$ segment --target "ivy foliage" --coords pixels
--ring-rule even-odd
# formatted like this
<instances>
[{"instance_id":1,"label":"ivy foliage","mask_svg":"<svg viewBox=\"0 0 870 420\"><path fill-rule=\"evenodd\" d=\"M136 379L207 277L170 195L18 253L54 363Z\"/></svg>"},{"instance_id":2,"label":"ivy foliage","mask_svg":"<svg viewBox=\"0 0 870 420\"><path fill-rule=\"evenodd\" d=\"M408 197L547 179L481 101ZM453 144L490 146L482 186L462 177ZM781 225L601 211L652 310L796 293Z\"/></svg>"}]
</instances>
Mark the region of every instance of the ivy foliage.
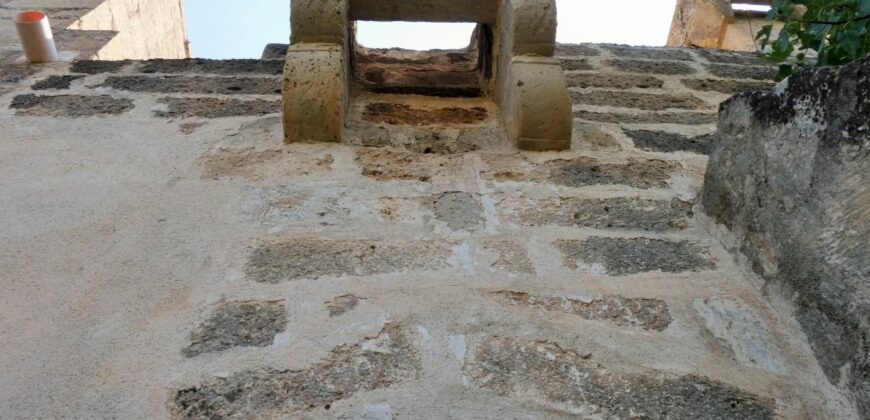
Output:
<instances>
[{"instance_id":1,"label":"ivy foliage","mask_svg":"<svg viewBox=\"0 0 870 420\"><path fill-rule=\"evenodd\" d=\"M777 37L772 36L773 24L765 25L755 38L761 42L761 48L772 47L766 58L780 65L777 81L789 76L802 67L812 64L812 60L807 58L808 52L813 51L816 65L840 65L856 60L870 53L870 0L774 0L767 19L785 22L784 26Z\"/></svg>"}]
</instances>

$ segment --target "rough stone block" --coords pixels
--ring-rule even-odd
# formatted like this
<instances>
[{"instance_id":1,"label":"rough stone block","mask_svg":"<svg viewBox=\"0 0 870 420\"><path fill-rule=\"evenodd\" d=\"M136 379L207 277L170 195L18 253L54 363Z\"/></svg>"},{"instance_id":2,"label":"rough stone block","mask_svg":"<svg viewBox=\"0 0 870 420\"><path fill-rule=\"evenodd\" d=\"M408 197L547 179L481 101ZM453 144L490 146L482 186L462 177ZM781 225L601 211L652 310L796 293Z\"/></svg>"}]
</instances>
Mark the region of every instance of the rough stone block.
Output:
<instances>
[{"instance_id":1,"label":"rough stone block","mask_svg":"<svg viewBox=\"0 0 870 420\"><path fill-rule=\"evenodd\" d=\"M679 0L677 4L667 43L668 46L677 47L718 48L723 44L728 26L734 18L734 13L731 6L731 2L727 0Z\"/></svg>"},{"instance_id":2,"label":"rough stone block","mask_svg":"<svg viewBox=\"0 0 870 420\"><path fill-rule=\"evenodd\" d=\"M61 76L52 76L34 83L31 87L32 90L62 90L69 89L72 82L83 78L85 76L75 75L63 75Z\"/></svg>"},{"instance_id":3,"label":"rough stone block","mask_svg":"<svg viewBox=\"0 0 870 420\"><path fill-rule=\"evenodd\" d=\"M524 292L504 291L495 294L513 305L525 306L548 311L572 314L591 321L607 321L619 326L635 327L653 331L665 331L672 321L667 304L663 300L653 299L629 298L615 295L600 297L554 297L534 296Z\"/></svg>"},{"instance_id":4,"label":"rough stone block","mask_svg":"<svg viewBox=\"0 0 870 420\"><path fill-rule=\"evenodd\" d=\"M661 48L643 47L623 45L606 44L600 46L618 57L658 60L669 60L694 61L694 57L687 51L679 49Z\"/></svg>"},{"instance_id":5,"label":"rough stone block","mask_svg":"<svg viewBox=\"0 0 870 420\"><path fill-rule=\"evenodd\" d=\"M605 61L608 65L618 70L625 72L646 74L677 75L685 75L697 73L695 69L686 63L674 61L664 61L615 59Z\"/></svg>"},{"instance_id":6,"label":"rough stone block","mask_svg":"<svg viewBox=\"0 0 870 420\"><path fill-rule=\"evenodd\" d=\"M712 113L686 112L664 112L634 113L630 114L620 113L599 112L585 111L574 111L574 117L584 120L609 123L630 124L666 124L689 125L700 125L711 124L715 122L718 114Z\"/></svg>"},{"instance_id":7,"label":"rough stone block","mask_svg":"<svg viewBox=\"0 0 870 420\"><path fill-rule=\"evenodd\" d=\"M223 351L235 347L264 347L272 344L275 336L284 331L288 322L284 305L280 302L230 302L220 304L206 321L192 332L190 338L191 344L183 350L183 354L189 358L200 354Z\"/></svg>"},{"instance_id":8,"label":"rough stone block","mask_svg":"<svg viewBox=\"0 0 870 420\"><path fill-rule=\"evenodd\" d=\"M262 283L277 283L296 280L315 279L322 277L359 276L414 271L436 271L448 268L447 259L453 253L450 244L439 242L428 242L424 241L402 244L384 243L380 241L333 241L317 239L298 239L263 243L255 247L247 264L246 273L251 280Z\"/></svg>"},{"instance_id":9,"label":"rough stone block","mask_svg":"<svg viewBox=\"0 0 870 420\"><path fill-rule=\"evenodd\" d=\"M261 418L298 417L307 410L328 408L331 403L351 397L360 392L387 388L419 377L422 372L422 363L418 350L404 329L395 324L389 324L377 336L365 339L358 343L339 347L333 350L325 360L304 369L296 370L281 370L269 368L242 371L223 378L211 379L197 386L176 390L171 401L171 408L175 417L183 419L228 418Z\"/></svg>"},{"instance_id":10,"label":"rough stone block","mask_svg":"<svg viewBox=\"0 0 870 420\"><path fill-rule=\"evenodd\" d=\"M403 125L424 126L449 124L454 125L464 125L480 123L486 120L488 113L486 109L481 107L457 107L431 108L419 108L404 104L376 102L367 104L361 118L366 121L396 125Z\"/></svg>"},{"instance_id":11,"label":"rough stone block","mask_svg":"<svg viewBox=\"0 0 870 420\"><path fill-rule=\"evenodd\" d=\"M563 69L567 71L579 71L594 70L594 66L586 59L581 58L579 59L571 58L569 59L563 58L560 59Z\"/></svg>"},{"instance_id":12,"label":"rough stone block","mask_svg":"<svg viewBox=\"0 0 870 420\"><path fill-rule=\"evenodd\" d=\"M772 66L749 66L726 64L708 64L706 67L710 73L718 77L733 79L750 79L766 81L773 81L778 71L776 67Z\"/></svg>"},{"instance_id":13,"label":"rough stone block","mask_svg":"<svg viewBox=\"0 0 870 420\"><path fill-rule=\"evenodd\" d=\"M659 89L663 87L664 83L661 79L651 76L639 75L631 75L608 73L577 73L567 75L568 87L585 88L597 88L628 89L635 88L646 89L655 88Z\"/></svg>"},{"instance_id":14,"label":"rough stone block","mask_svg":"<svg viewBox=\"0 0 870 420\"><path fill-rule=\"evenodd\" d=\"M266 115L280 112L282 103L278 100L242 100L203 97L199 98L161 98L157 101L168 106L168 111L155 111L156 116L174 118L180 117L184 118L191 117L216 118L242 116Z\"/></svg>"},{"instance_id":15,"label":"rough stone block","mask_svg":"<svg viewBox=\"0 0 870 420\"><path fill-rule=\"evenodd\" d=\"M558 60L543 58L523 58L514 60L510 66L510 81L508 85L510 90L502 104L502 110L509 133L514 133L518 140L518 147L523 150L541 151L548 150L562 150L570 148L572 131L572 122L571 99L568 93L566 81Z\"/></svg>"},{"instance_id":16,"label":"rough stone block","mask_svg":"<svg viewBox=\"0 0 870 420\"><path fill-rule=\"evenodd\" d=\"M537 200L503 200L497 208L502 217L513 223L525 226L543 226L550 225L592 227L602 229L639 229L653 231L661 231L685 229L693 215L691 203L683 202L677 199L669 201L632 198L593 199L568 197L564 198Z\"/></svg>"},{"instance_id":17,"label":"rough stone block","mask_svg":"<svg viewBox=\"0 0 870 420\"><path fill-rule=\"evenodd\" d=\"M345 45L349 27L349 21L348 17L349 9L348 0L292 0L291 5L291 45L302 43L317 43L341 45Z\"/></svg>"},{"instance_id":18,"label":"rough stone block","mask_svg":"<svg viewBox=\"0 0 870 420\"><path fill-rule=\"evenodd\" d=\"M831 382L851 392L862 416L870 415L870 286L870 254L866 251L870 238L870 112L870 57L845 66L809 69L792 76L771 92L751 92L736 96L722 105L717 145L710 157L701 197L705 212L732 231L756 272L794 303L797 318L803 327L821 366Z\"/></svg>"},{"instance_id":19,"label":"rough stone block","mask_svg":"<svg viewBox=\"0 0 870 420\"><path fill-rule=\"evenodd\" d=\"M640 160L630 159L624 164L601 163L594 159L586 157L581 157L571 160L553 160L546 163L549 173L548 180L556 184L572 187L581 187L593 185L625 185L637 188L663 188L668 186L668 181L674 173L682 167L679 163L660 160Z\"/></svg>"},{"instance_id":20,"label":"rough stone block","mask_svg":"<svg viewBox=\"0 0 870 420\"><path fill-rule=\"evenodd\" d=\"M702 91L712 91L730 94L734 94L749 91L768 90L774 87L775 83L771 82L757 81L735 80L699 79L682 79L682 84L692 89Z\"/></svg>"},{"instance_id":21,"label":"rough stone block","mask_svg":"<svg viewBox=\"0 0 870 420\"><path fill-rule=\"evenodd\" d=\"M117 73L123 70L133 62L128 60L112 61L84 60L74 61L70 69L70 72L75 73L94 74L107 73Z\"/></svg>"},{"instance_id":22,"label":"rough stone block","mask_svg":"<svg viewBox=\"0 0 870 420\"><path fill-rule=\"evenodd\" d=\"M455 231L468 231L475 230L481 227L484 221L483 212L483 208L478 198L473 194L462 192L447 192L435 196L427 203L431 209L435 216L436 220L443 222L451 229Z\"/></svg>"},{"instance_id":23,"label":"rough stone block","mask_svg":"<svg viewBox=\"0 0 870 420\"><path fill-rule=\"evenodd\" d=\"M710 153L714 145L716 136L713 134L690 137L679 134L660 131L640 130L623 130L633 141L636 147L643 150L655 152L663 152L667 153L681 151L689 152L706 155Z\"/></svg>"},{"instance_id":24,"label":"rough stone block","mask_svg":"<svg viewBox=\"0 0 870 420\"><path fill-rule=\"evenodd\" d=\"M466 362L465 371L473 384L499 395L535 404L553 411L573 415L583 413L590 417L603 418L738 419L772 419L774 415L774 403L725 384L694 375L677 376L654 372L647 374L629 374L613 372L592 359L590 355L567 350L554 343L538 341L527 341L502 337L494 337L485 340L474 350L475 358Z\"/></svg>"},{"instance_id":25,"label":"rough stone block","mask_svg":"<svg viewBox=\"0 0 870 420\"><path fill-rule=\"evenodd\" d=\"M579 104L625 108L630 108L654 111L662 111L672 109L703 110L713 108L702 100L696 97L684 94L672 95L628 92L600 91L582 92L572 91L570 96L575 103Z\"/></svg>"},{"instance_id":26,"label":"rough stone block","mask_svg":"<svg viewBox=\"0 0 870 420\"><path fill-rule=\"evenodd\" d=\"M16 96L12 101L10 108L15 109L17 115L53 117L83 117L116 115L128 112L134 108L132 100L124 98L115 98L106 95L96 96L66 95L42 96L27 94Z\"/></svg>"},{"instance_id":27,"label":"rough stone block","mask_svg":"<svg viewBox=\"0 0 870 420\"><path fill-rule=\"evenodd\" d=\"M560 56L597 56L601 54L599 50L589 45L577 44L564 44L560 43L556 45L555 55Z\"/></svg>"},{"instance_id":28,"label":"rough stone block","mask_svg":"<svg viewBox=\"0 0 870 420\"><path fill-rule=\"evenodd\" d=\"M361 168L361 175L381 181L389 181L396 180L430 182L434 177L451 176L460 170L462 163L461 157L450 155L423 154L375 148L363 148L357 150L356 162Z\"/></svg>"},{"instance_id":29,"label":"rough stone block","mask_svg":"<svg viewBox=\"0 0 870 420\"><path fill-rule=\"evenodd\" d=\"M171 76L113 76L107 78L101 86L109 88L137 92L164 93L212 94L235 95L241 94L248 95L281 95L281 80L272 78L230 77Z\"/></svg>"},{"instance_id":30,"label":"rough stone block","mask_svg":"<svg viewBox=\"0 0 870 420\"><path fill-rule=\"evenodd\" d=\"M687 241L672 241L643 238L592 238L584 241L568 240L557 241L554 245L564 254L566 267L575 269L581 267L597 272L602 271L611 275L627 275L655 271L670 273L694 272L712 269L715 265L706 248Z\"/></svg>"},{"instance_id":31,"label":"rough stone block","mask_svg":"<svg viewBox=\"0 0 870 420\"><path fill-rule=\"evenodd\" d=\"M141 66L140 71L147 74L158 73L176 74L183 73L208 74L238 76L248 74L277 75L282 74L284 64L283 61L271 60L241 59L222 60L200 59L181 59L179 60L147 60Z\"/></svg>"}]
</instances>

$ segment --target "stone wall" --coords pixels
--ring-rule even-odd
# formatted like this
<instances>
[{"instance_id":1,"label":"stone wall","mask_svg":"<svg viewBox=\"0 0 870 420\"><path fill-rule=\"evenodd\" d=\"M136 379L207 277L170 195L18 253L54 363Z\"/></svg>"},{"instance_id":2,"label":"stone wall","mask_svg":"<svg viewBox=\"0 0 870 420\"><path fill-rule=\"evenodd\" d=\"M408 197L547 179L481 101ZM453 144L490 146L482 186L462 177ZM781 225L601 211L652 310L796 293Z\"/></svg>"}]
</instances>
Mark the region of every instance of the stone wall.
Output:
<instances>
[{"instance_id":1,"label":"stone wall","mask_svg":"<svg viewBox=\"0 0 870 420\"><path fill-rule=\"evenodd\" d=\"M736 235L740 249L769 284L770 292L794 300L796 315L809 338L820 363L831 382L852 391L865 419L870 416L870 251L870 111L870 61L870 57L846 66L801 72L782 84L772 93L755 92L739 95L722 105L718 144L710 158L702 199L706 212Z\"/></svg>"}]
</instances>

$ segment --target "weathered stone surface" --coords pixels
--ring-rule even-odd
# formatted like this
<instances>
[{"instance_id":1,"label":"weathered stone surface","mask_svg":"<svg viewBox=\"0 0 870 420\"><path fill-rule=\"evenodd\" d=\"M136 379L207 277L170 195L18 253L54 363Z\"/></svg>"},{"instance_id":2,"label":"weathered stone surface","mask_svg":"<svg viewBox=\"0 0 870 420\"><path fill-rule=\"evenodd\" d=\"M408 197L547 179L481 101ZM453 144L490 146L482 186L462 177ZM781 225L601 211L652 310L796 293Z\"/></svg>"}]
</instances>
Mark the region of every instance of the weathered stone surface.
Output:
<instances>
[{"instance_id":1,"label":"weathered stone surface","mask_svg":"<svg viewBox=\"0 0 870 420\"><path fill-rule=\"evenodd\" d=\"M134 106L132 100L124 98L115 98L106 95L96 96L66 95L42 96L30 94L15 96L9 108L15 109L17 115L61 117L80 117L121 114L130 111Z\"/></svg>"},{"instance_id":2,"label":"weathered stone surface","mask_svg":"<svg viewBox=\"0 0 870 420\"><path fill-rule=\"evenodd\" d=\"M641 75L632 75L609 73L579 73L567 75L568 87L588 88L594 87L620 89L641 88L663 88L663 81L656 77Z\"/></svg>"},{"instance_id":3,"label":"weathered stone surface","mask_svg":"<svg viewBox=\"0 0 870 420\"><path fill-rule=\"evenodd\" d=\"M715 265L706 248L687 241L678 242L645 238L592 238L584 241L570 240L560 240L554 244L565 257L565 265L569 268L578 268L581 264L595 271L601 270L612 275L626 275L654 271L675 273L713 269Z\"/></svg>"},{"instance_id":4,"label":"weathered stone surface","mask_svg":"<svg viewBox=\"0 0 870 420\"><path fill-rule=\"evenodd\" d=\"M610 44L605 44L600 46L613 54L621 57L660 60L671 60L694 61L694 57L687 51L679 49L663 48L658 48Z\"/></svg>"},{"instance_id":5,"label":"weathered stone surface","mask_svg":"<svg viewBox=\"0 0 870 420\"><path fill-rule=\"evenodd\" d=\"M729 0L679 0L676 5L675 11L666 45L673 47L718 48L722 46L729 25L735 16Z\"/></svg>"},{"instance_id":6,"label":"weathered stone surface","mask_svg":"<svg viewBox=\"0 0 870 420\"><path fill-rule=\"evenodd\" d=\"M494 239L490 238L483 241L483 249L496 255L489 266L494 269L517 273L534 274L536 273L533 262L529 258L528 252L522 244L508 240Z\"/></svg>"},{"instance_id":7,"label":"weathered stone surface","mask_svg":"<svg viewBox=\"0 0 870 420\"><path fill-rule=\"evenodd\" d=\"M380 241L338 241L300 238L292 240L277 241L261 243L254 248L247 263L246 272L251 280L262 283L274 283L334 276L361 276L412 271L436 271L448 268L447 259L452 253L450 244L443 242L428 242L422 241L400 244L384 243Z\"/></svg>"},{"instance_id":8,"label":"weathered stone surface","mask_svg":"<svg viewBox=\"0 0 870 420\"><path fill-rule=\"evenodd\" d=\"M410 380L417 379L421 375L422 365L417 349L408 335L399 325L391 324L385 327L377 337L368 338L356 344L339 347L333 350L328 358L303 370L280 370L269 368L243 371L224 378L211 379L197 386L176 391L171 403L173 414L181 419L253 418L294 417L293 414L309 409L327 407L333 402L348 398L359 392L386 388Z\"/></svg>"},{"instance_id":9,"label":"weathered stone surface","mask_svg":"<svg viewBox=\"0 0 870 420\"><path fill-rule=\"evenodd\" d=\"M476 348L474 359L466 363L465 370L473 384L502 396L515 398L584 417L606 418L719 419L769 419L774 417L774 404L728 385L697 376L677 376L662 374L634 375L611 372L588 357L549 342L537 341L522 341L512 338L494 337L486 340Z\"/></svg>"},{"instance_id":10,"label":"weathered stone surface","mask_svg":"<svg viewBox=\"0 0 870 420\"><path fill-rule=\"evenodd\" d=\"M870 238L870 98L870 59L866 58L846 66L803 71L791 77L772 92L756 92L739 95L723 104L717 146L711 155L701 198L706 212L737 235L741 248L759 274L783 290L796 306L798 319L805 330L821 365L831 382L845 387L851 391L863 416L870 415L870 271L870 254L866 251Z\"/></svg>"},{"instance_id":11,"label":"weathered stone surface","mask_svg":"<svg viewBox=\"0 0 870 420\"><path fill-rule=\"evenodd\" d=\"M284 65L282 86L284 139L286 143L303 142L337 142L341 141L349 93L350 73L346 51L342 45L330 44L297 44L295 39L306 35L302 33L293 33L294 43L290 48ZM295 9L332 10L328 5L334 5L340 2L329 0L318 2L294 2L290 5ZM295 25L304 20L294 14L291 20Z\"/></svg>"},{"instance_id":12,"label":"weathered stone surface","mask_svg":"<svg viewBox=\"0 0 870 420\"><path fill-rule=\"evenodd\" d=\"M607 64L621 71L634 73L670 75L684 75L696 73L695 69L686 63L673 61L657 61L615 59L617 60L606 60Z\"/></svg>"},{"instance_id":13,"label":"weathered stone surface","mask_svg":"<svg viewBox=\"0 0 870 420\"><path fill-rule=\"evenodd\" d=\"M769 65L764 56L754 52L737 52L724 50L706 49L695 49L694 51L703 58L712 63L731 64L754 65Z\"/></svg>"},{"instance_id":14,"label":"weathered stone surface","mask_svg":"<svg viewBox=\"0 0 870 420\"><path fill-rule=\"evenodd\" d=\"M620 326L627 326L656 331L665 331L672 321L666 302L654 299L627 298L615 295L600 297L554 297L534 296L524 292L504 291L495 294L501 298L515 305L526 306L545 310L562 312L577 315L587 320L596 321L607 321Z\"/></svg>"},{"instance_id":15,"label":"weathered stone surface","mask_svg":"<svg viewBox=\"0 0 870 420\"><path fill-rule=\"evenodd\" d=\"M551 225L592 227L602 229L640 229L652 231L664 231L686 228L693 215L692 204L678 200L666 201L633 198L591 199L572 197L530 201L526 200L504 200L496 208L511 222L527 226L538 226Z\"/></svg>"},{"instance_id":16,"label":"weathered stone surface","mask_svg":"<svg viewBox=\"0 0 870 420\"><path fill-rule=\"evenodd\" d=\"M327 307L330 317L335 317L340 316L353 309L359 304L360 298L351 294L339 296L327 303Z\"/></svg>"},{"instance_id":17,"label":"weathered stone surface","mask_svg":"<svg viewBox=\"0 0 870 420\"><path fill-rule=\"evenodd\" d=\"M724 78L735 79L749 79L770 81L774 80L777 72L777 68L772 66L749 66L725 64L710 64L705 66L713 75Z\"/></svg>"},{"instance_id":18,"label":"weathered stone surface","mask_svg":"<svg viewBox=\"0 0 870 420\"><path fill-rule=\"evenodd\" d=\"M601 163L595 159L586 157L580 157L572 160L556 160L548 161L546 165L549 170L549 180L554 183L571 187L580 187L592 185L608 185L621 184L639 188L667 187L667 182L675 172L682 167L679 163L661 160L642 160L630 159L624 164Z\"/></svg>"},{"instance_id":19,"label":"weathered stone surface","mask_svg":"<svg viewBox=\"0 0 870 420\"><path fill-rule=\"evenodd\" d=\"M633 108L654 111L662 111L670 109L684 109L699 110L712 108L700 99L690 95L668 95L615 91L602 91L582 92L572 91L571 96L574 102L578 104L618 107L623 108Z\"/></svg>"},{"instance_id":20,"label":"weathered stone surface","mask_svg":"<svg viewBox=\"0 0 870 420\"><path fill-rule=\"evenodd\" d=\"M443 97L478 97L483 95L479 66L480 60L479 49L476 47L465 50L450 50L418 51L398 49L372 49L357 46L354 50L353 71L354 81L361 87L373 93L419 95Z\"/></svg>"},{"instance_id":21,"label":"weathered stone surface","mask_svg":"<svg viewBox=\"0 0 870 420\"><path fill-rule=\"evenodd\" d=\"M438 195L431 199L428 204L435 215L436 219L444 223L451 229L457 231L466 231L475 230L483 225L484 220L483 213L483 208L478 198L473 194L462 192L447 192Z\"/></svg>"},{"instance_id":22,"label":"weathered stone surface","mask_svg":"<svg viewBox=\"0 0 870 420\"><path fill-rule=\"evenodd\" d=\"M400 180L412 180L424 182L429 182L435 176L447 175L456 173L462 165L461 159L452 155L423 154L375 148L363 148L357 150L356 162L361 167L363 176L373 178L379 181Z\"/></svg>"},{"instance_id":23,"label":"weathered stone surface","mask_svg":"<svg viewBox=\"0 0 870 420\"><path fill-rule=\"evenodd\" d=\"M156 116L173 118L182 117L182 118L191 117L216 118L242 116L266 115L281 112L281 100L242 100L202 97L200 98L160 98L158 102L168 105L168 111L155 111Z\"/></svg>"},{"instance_id":24,"label":"weathered stone surface","mask_svg":"<svg viewBox=\"0 0 870 420\"><path fill-rule=\"evenodd\" d=\"M58 90L69 89L72 82L82 78L85 76L69 75L64 75L62 76L52 76L34 83L31 87L32 90Z\"/></svg>"},{"instance_id":25,"label":"weathered stone surface","mask_svg":"<svg viewBox=\"0 0 870 420\"><path fill-rule=\"evenodd\" d=\"M277 79L259 77L255 78L178 76L113 76L107 78L101 86L114 89L138 92L161 93L217 94L231 95L238 94L263 95L281 95L281 80Z\"/></svg>"},{"instance_id":26,"label":"weathered stone surface","mask_svg":"<svg viewBox=\"0 0 870 420\"><path fill-rule=\"evenodd\" d=\"M782 359L781 353L777 345L773 343L764 326L755 314L741 302L723 298L697 299L692 305L704 319L708 331L727 345L734 353L737 359L744 363L753 364L775 373L784 374L788 371Z\"/></svg>"},{"instance_id":27,"label":"weathered stone surface","mask_svg":"<svg viewBox=\"0 0 870 420\"><path fill-rule=\"evenodd\" d=\"M557 59L537 56L543 52L536 50L547 50L546 44L535 45L534 38L546 38L545 34L550 28L546 25L555 24L555 0L528 0L522 3L511 3L515 7L527 8L525 20L526 29L531 35L530 42L525 48L533 54L512 59L506 69L502 69L508 79L501 81L505 89L498 95L501 106L500 110L509 138L516 139L517 147L522 150L537 151L565 150L570 148L572 132L572 102L568 92L565 77L560 63ZM547 20L542 28L537 28L535 14L547 15L539 18ZM547 3L546 10L534 10L538 6L542 7ZM555 26L552 26L553 36L555 40Z\"/></svg>"},{"instance_id":28,"label":"weathered stone surface","mask_svg":"<svg viewBox=\"0 0 870 420\"><path fill-rule=\"evenodd\" d=\"M588 45L578 44L563 44L559 43L561 44L557 44L556 51L556 55L561 56L597 56L601 54L599 50L593 47Z\"/></svg>"},{"instance_id":29,"label":"weathered stone surface","mask_svg":"<svg viewBox=\"0 0 870 420\"><path fill-rule=\"evenodd\" d=\"M712 91L730 94L740 93L746 91L769 90L775 85L773 82L738 80L697 79L683 79L681 82L689 88L701 91Z\"/></svg>"},{"instance_id":30,"label":"weathered stone surface","mask_svg":"<svg viewBox=\"0 0 870 420\"><path fill-rule=\"evenodd\" d=\"M285 59L289 48L289 44L283 44L271 43L267 44L263 51L260 60L281 60Z\"/></svg>"},{"instance_id":31,"label":"weathered stone surface","mask_svg":"<svg viewBox=\"0 0 870 420\"><path fill-rule=\"evenodd\" d=\"M193 73L223 75L238 76L248 74L282 75L284 64L284 60L266 60L244 59L222 60L198 59L182 59L180 60L148 60L141 65L140 72L145 73Z\"/></svg>"},{"instance_id":32,"label":"weathered stone surface","mask_svg":"<svg viewBox=\"0 0 870 420\"><path fill-rule=\"evenodd\" d=\"M594 66L587 59L581 58L578 59L572 58L570 59L561 59L561 64L563 69L567 71L581 71L594 70Z\"/></svg>"},{"instance_id":33,"label":"weathered stone surface","mask_svg":"<svg viewBox=\"0 0 870 420\"><path fill-rule=\"evenodd\" d=\"M636 147L646 151L661 152L670 152L683 151L706 155L710 153L716 138L714 134L690 137L679 134L660 131L638 130L623 130L633 141Z\"/></svg>"},{"instance_id":34,"label":"weathered stone surface","mask_svg":"<svg viewBox=\"0 0 870 420\"><path fill-rule=\"evenodd\" d=\"M117 73L121 71L132 63L128 60L110 61L84 60L74 61L70 69L70 72L75 73L94 74L107 73Z\"/></svg>"},{"instance_id":35,"label":"weathered stone surface","mask_svg":"<svg viewBox=\"0 0 870 420\"><path fill-rule=\"evenodd\" d=\"M580 111L575 111L573 116L584 120L610 123L633 124L669 124L692 125L700 125L709 124L715 122L717 117L716 113L683 112L645 113L630 114L599 112Z\"/></svg>"},{"instance_id":36,"label":"weathered stone surface","mask_svg":"<svg viewBox=\"0 0 870 420\"><path fill-rule=\"evenodd\" d=\"M220 304L208 319L191 333L190 339L191 343L182 353L189 358L205 353L218 352L235 347L265 347L272 344L275 336L285 330L287 323L287 318L285 308L282 302L230 302Z\"/></svg>"},{"instance_id":37,"label":"weathered stone surface","mask_svg":"<svg viewBox=\"0 0 870 420\"><path fill-rule=\"evenodd\" d=\"M408 125L421 126L441 124L471 124L483 122L487 117L487 110L481 107L462 108L458 107L451 107L431 109L425 108L416 108L406 104L386 103L372 103L367 105L363 113L362 120L395 125Z\"/></svg>"}]
</instances>

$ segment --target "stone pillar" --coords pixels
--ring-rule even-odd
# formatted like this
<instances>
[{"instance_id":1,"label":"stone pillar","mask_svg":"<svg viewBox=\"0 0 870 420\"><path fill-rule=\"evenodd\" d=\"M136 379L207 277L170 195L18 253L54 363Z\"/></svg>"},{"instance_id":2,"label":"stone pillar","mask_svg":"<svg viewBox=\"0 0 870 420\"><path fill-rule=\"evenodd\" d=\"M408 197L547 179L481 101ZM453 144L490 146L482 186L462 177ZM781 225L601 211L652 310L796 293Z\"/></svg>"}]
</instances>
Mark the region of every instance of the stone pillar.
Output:
<instances>
[{"instance_id":1,"label":"stone pillar","mask_svg":"<svg viewBox=\"0 0 870 420\"><path fill-rule=\"evenodd\" d=\"M303 141L340 142L349 93L349 38L348 0L292 0L291 5L291 45L288 50L284 72L283 92L284 132L285 142L291 143Z\"/></svg>"},{"instance_id":2,"label":"stone pillar","mask_svg":"<svg viewBox=\"0 0 870 420\"><path fill-rule=\"evenodd\" d=\"M516 141L519 149L540 151L549 150L562 150L570 148L573 118L570 97L567 90L567 84L559 60L554 58L557 16L555 0L506 0L502 7L500 47L498 57L497 96L508 135Z\"/></svg>"},{"instance_id":3,"label":"stone pillar","mask_svg":"<svg viewBox=\"0 0 870 420\"><path fill-rule=\"evenodd\" d=\"M729 0L678 0L668 40L667 46L680 47L720 48L723 43L728 27L735 17Z\"/></svg>"}]
</instances>

